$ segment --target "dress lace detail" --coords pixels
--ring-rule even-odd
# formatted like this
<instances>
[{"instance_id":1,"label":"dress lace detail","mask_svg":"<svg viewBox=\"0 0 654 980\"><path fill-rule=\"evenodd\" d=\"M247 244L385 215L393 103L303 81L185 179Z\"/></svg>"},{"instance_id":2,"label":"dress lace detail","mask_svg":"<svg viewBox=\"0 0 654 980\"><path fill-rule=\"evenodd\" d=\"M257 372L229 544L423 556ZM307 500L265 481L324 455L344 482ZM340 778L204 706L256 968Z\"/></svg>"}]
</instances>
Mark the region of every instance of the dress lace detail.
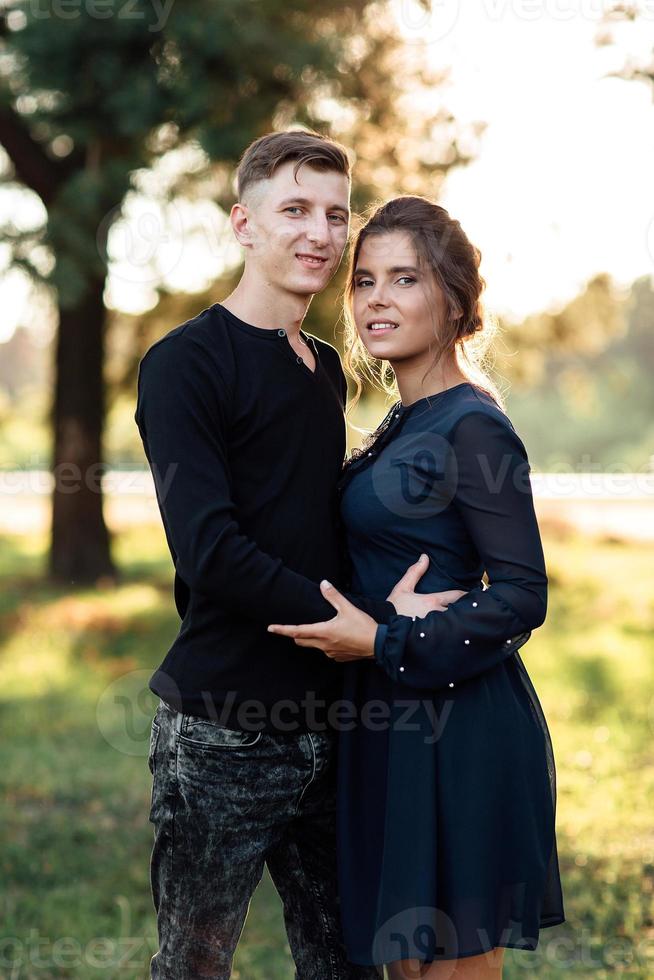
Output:
<instances>
[{"instance_id":1,"label":"dress lace detail","mask_svg":"<svg viewBox=\"0 0 654 980\"><path fill-rule=\"evenodd\" d=\"M344 461L337 488L339 493L342 493L354 472L361 468L358 464L375 457L388 441L391 434L395 432L397 425L408 413L402 410L402 402L396 402L374 431L368 434L360 447L354 449L350 455Z\"/></svg>"}]
</instances>

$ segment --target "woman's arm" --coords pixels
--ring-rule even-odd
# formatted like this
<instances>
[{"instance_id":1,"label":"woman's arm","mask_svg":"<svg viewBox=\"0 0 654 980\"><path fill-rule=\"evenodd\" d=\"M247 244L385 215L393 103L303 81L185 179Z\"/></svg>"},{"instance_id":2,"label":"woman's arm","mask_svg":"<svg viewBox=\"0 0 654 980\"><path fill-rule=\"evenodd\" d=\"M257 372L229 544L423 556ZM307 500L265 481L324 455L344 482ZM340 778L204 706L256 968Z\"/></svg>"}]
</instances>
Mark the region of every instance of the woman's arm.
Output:
<instances>
[{"instance_id":1,"label":"woman's arm","mask_svg":"<svg viewBox=\"0 0 654 980\"><path fill-rule=\"evenodd\" d=\"M488 575L490 588L476 587L442 612L434 612L417 620L398 615L376 629L374 660L394 679L412 687L436 689L465 680L494 667L528 639L531 631L544 623L547 609L547 574L529 478L530 467L524 445L509 423L483 411L464 415L449 438L459 467L454 502Z\"/></svg>"}]
</instances>

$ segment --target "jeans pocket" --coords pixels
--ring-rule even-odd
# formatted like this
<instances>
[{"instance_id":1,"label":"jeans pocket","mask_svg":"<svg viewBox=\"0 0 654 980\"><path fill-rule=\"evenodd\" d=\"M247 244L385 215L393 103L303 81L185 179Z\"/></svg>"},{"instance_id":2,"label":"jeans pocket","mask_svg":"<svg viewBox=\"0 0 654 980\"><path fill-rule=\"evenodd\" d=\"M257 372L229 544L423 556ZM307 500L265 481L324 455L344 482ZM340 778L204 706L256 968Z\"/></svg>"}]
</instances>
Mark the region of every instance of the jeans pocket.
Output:
<instances>
[{"instance_id":1,"label":"jeans pocket","mask_svg":"<svg viewBox=\"0 0 654 980\"><path fill-rule=\"evenodd\" d=\"M184 714L178 735L179 742L185 746L205 751L215 751L219 752L237 749L248 749L257 744L262 738L262 731L251 731L231 729L224 726L215 721L203 717Z\"/></svg>"}]
</instances>

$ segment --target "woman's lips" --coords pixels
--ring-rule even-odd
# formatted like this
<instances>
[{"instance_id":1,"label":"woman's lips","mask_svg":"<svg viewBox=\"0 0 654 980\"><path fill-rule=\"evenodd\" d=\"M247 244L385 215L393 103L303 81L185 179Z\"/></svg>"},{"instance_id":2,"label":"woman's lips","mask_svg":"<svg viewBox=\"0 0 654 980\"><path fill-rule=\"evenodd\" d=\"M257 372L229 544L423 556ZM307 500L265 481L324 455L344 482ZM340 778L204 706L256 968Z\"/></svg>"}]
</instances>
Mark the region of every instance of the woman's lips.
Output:
<instances>
[{"instance_id":1,"label":"woman's lips","mask_svg":"<svg viewBox=\"0 0 654 980\"><path fill-rule=\"evenodd\" d=\"M397 329L399 325L393 321L380 320L378 321L371 321L367 326L367 330L370 336L375 337L385 336Z\"/></svg>"}]
</instances>

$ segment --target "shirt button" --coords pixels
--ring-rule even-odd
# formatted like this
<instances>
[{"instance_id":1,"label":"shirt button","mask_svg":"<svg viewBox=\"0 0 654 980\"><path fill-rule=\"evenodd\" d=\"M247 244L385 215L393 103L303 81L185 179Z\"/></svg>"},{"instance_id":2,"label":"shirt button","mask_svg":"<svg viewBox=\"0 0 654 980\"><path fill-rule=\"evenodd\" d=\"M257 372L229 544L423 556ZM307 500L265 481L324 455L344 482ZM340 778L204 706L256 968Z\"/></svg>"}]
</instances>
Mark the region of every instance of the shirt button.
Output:
<instances>
[{"instance_id":1,"label":"shirt button","mask_svg":"<svg viewBox=\"0 0 654 980\"><path fill-rule=\"evenodd\" d=\"M298 364L302 364L303 362L303 361L302 357L298 356L297 355L296 361Z\"/></svg>"},{"instance_id":2,"label":"shirt button","mask_svg":"<svg viewBox=\"0 0 654 980\"><path fill-rule=\"evenodd\" d=\"M279 328L277 332L279 337L284 337L286 336L286 332L283 328Z\"/></svg>"}]
</instances>

